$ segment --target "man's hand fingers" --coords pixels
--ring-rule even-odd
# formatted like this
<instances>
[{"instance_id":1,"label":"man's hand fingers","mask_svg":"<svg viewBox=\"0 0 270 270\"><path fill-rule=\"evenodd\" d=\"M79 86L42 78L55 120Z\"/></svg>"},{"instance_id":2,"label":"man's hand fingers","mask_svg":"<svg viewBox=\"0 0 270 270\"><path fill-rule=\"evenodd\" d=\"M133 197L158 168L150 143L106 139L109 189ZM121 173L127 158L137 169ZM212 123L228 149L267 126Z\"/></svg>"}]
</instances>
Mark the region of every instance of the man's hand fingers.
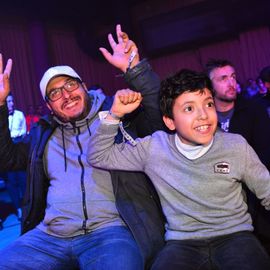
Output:
<instances>
[{"instance_id":1,"label":"man's hand fingers","mask_svg":"<svg viewBox=\"0 0 270 270\"><path fill-rule=\"evenodd\" d=\"M121 25L119 24L117 24L116 27L116 33L118 41L118 43L123 43L123 35L122 37L123 33L121 29Z\"/></svg>"},{"instance_id":2,"label":"man's hand fingers","mask_svg":"<svg viewBox=\"0 0 270 270\"><path fill-rule=\"evenodd\" d=\"M126 33L121 30L121 25L118 24L116 27L116 32L119 45L120 44L124 44L122 43L126 44L129 40L128 34Z\"/></svg>"},{"instance_id":3,"label":"man's hand fingers","mask_svg":"<svg viewBox=\"0 0 270 270\"><path fill-rule=\"evenodd\" d=\"M109 53L107 49L103 48L99 48L99 49L103 55L106 60L107 60L110 64L112 60L112 56L111 53Z\"/></svg>"},{"instance_id":4,"label":"man's hand fingers","mask_svg":"<svg viewBox=\"0 0 270 270\"><path fill-rule=\"evenodd\" d=\"M0 74L2 74L3 70L3 58L1 52L0 54Z\"/></svg>"},{"instance_id":5,"label":"man's hand fingers","mask_svg":"<svg viewBox=\"0 0 270 270\"><path fill-rule=\"evenodd\" d=\"M11 73L12 67L12 59L8 59L4 72L4 74L7 74L8 76L9 78Z\"/></svg>"},{"instance_id":6,"label":"man's hand fingers","mask_svg":"<svg viewBox=\"0 0 270 270\"><path fill-rule=\"evenodd\" d=\"M117 45L112 35L113 34L109 34L108 36L108 40L112 49L114 50L114 49Z\"/></svg>"},{"instance_id":7,"label":"man's hand fingers","mask_svg":"<svg viewBox=\"0 0 270 270\"><path fill-rule=\"evenodd\" d=\"M128 34L124 32L122 32L122 36L121 36L124 43L127 43L129 40Z\"/></svg>"},{"instance_id":8,"label":"man's hand fingers","mask_svg":"<svg viewBox=\"0 0 270 270\"><path fill-rule=\"evenodd\" d=\"M12 60L10 59L8 60L6 66L3 74L3 58L1 53L0 56L0 105L3 105L10 90L10 88L9 77L11 72L12 66Z\"/></svg>"},{"instance_id":9,"label":"man's hand fingers","mask_svg":"<svg viewBox=\"0 0 270 270\"><path fill-rule=\"evenodd\" d=\"M8 94L10 87L9 76L6 72L3 76L3 85L4 89Z\"/></svg>"},{"instance_id":10,"label":"man's hand fingers","mask_svg":"<svg viewBox=\"0 0 270 270\"><path fill-rule=\"evenodd\" d=\"M129 40L125 45L125 53L128 53L134 51L135 51L137 54L138 50L135 44L132 40Z\"/></svg>"}]
</instances>

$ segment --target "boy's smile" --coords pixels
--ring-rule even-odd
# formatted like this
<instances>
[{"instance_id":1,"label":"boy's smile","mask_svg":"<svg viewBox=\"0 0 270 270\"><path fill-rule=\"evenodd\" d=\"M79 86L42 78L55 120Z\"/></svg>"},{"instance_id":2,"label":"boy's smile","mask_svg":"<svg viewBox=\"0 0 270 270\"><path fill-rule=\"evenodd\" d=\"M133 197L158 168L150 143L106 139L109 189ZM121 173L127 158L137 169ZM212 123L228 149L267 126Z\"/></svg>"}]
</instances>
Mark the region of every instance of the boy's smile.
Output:
<instances>
[{"instance_id":1,"label":"boy's smile","mask_svg":"<svg viewBox=\"0 0 270 270\"><path fill-rule=\"evenodd\" d=\"M204 89L203 93L199 91L193 92L189 92L187 91L177 97L174 102L173 109L173 115L174 119L171 119L165 116L163 118L166 125L170 130L176 130L177 133L181 141L186 144L193 145L206 145L210 143L216 130L217 124L217 116L212 95L208 89Z\"/></svg>"}]
</instances>

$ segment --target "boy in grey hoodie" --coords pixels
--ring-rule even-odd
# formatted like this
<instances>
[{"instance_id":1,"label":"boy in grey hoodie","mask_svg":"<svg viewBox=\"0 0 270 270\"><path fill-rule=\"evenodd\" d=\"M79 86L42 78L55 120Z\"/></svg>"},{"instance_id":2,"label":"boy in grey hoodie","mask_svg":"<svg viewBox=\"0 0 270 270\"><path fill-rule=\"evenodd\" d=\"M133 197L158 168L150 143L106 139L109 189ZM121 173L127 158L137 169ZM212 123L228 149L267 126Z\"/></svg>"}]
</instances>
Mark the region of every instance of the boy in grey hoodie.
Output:
<instances>
[{"instance_id":1,"label":"boy in grey hoodie","mask_svg":"<svg viewBox=\"0 0 270 270\"><path fill-rule=\"evenodd\" d=\"M201 267L220 269L270 269L270 259L261 245L252 233L253 229L252 222L242 191L242 183L246 184L249 188L262 202L266 209L270 209L270 178L268 170L260 161L257 155L242 136L223 132L217 129L217 117L214 103L212 86L210 81L206 75L188 70L183 70L162 82L160 103L164 122L169 129L176 132L171 135L159 130L150 136L120 145L115 145L113 139L117 131L119 119L139 106L142 99L140 93L123 91L118 92L113 105L109 113L100 113L101 120L96 120L93 138L89 144L88 161L94 166L109 169L139 171L143 171L149 176L158 192L164 214L167 220L165 237L166 245L157 257L152 267L154 269L201 269Z\"/></svg>"}]
</instances>

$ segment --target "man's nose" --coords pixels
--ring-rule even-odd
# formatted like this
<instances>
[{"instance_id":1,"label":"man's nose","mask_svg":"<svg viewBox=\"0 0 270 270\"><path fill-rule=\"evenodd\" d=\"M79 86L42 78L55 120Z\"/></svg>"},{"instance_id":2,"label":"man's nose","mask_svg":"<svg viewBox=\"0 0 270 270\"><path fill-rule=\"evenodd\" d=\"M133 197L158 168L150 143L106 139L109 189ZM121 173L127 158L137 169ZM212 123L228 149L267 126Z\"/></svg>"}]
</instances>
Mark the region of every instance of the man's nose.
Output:
<instances>
[{"instance_id":1,"label":"man's nose","mask_svg":"<svg viewBox=\"0 0 270 270\"><path fill-rule=\"evenodd\" d=\"M236 82L235 78L232 77L228 79L230 87L231 86L236 86Z\"/></svg>"},{"instance_id":2,"label":"man's nose","mask_svg":"<svg viewBox=\"0 0 270 270\"><path fill-rule=\"evenodd\" d=\"M69 98L69 97L71 93L72 92L68 92L65 88L62 88L62 97L65 98Z\"/></svg>"}]
</instances>

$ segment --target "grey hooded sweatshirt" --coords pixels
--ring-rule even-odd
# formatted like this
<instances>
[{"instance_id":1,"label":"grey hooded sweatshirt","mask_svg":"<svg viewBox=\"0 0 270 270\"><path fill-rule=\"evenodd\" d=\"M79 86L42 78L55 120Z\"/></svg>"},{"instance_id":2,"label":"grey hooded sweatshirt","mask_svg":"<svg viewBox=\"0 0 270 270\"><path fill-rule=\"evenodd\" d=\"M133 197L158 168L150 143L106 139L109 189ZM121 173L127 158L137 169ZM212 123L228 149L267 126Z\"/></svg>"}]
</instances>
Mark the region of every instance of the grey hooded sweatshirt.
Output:
<instances>
[{"instance_id":1,"label":"grey hooded sweatshirt","mask_svg":"<svg viewBox=\"0 0 270 270\"><path fill-rule=\"evenodd\" d=\"M62 237L71 237L89 232L98 229L112 226L125 225L120 217L115 205L115 199L109 172L89 166L86 159L86 151L91 135L92 123L98 116L97 114L105 100L105 96L94 91L89 92L91 100L91 109L88 115L85 119L72 123L63 123L58 118L54 119L60 124L56 129L47 143L43 160L45 169L50 182L47 198L47 205L44 219L38 226L39 229L51 235Z\"/></svg>"}]
</instances>

